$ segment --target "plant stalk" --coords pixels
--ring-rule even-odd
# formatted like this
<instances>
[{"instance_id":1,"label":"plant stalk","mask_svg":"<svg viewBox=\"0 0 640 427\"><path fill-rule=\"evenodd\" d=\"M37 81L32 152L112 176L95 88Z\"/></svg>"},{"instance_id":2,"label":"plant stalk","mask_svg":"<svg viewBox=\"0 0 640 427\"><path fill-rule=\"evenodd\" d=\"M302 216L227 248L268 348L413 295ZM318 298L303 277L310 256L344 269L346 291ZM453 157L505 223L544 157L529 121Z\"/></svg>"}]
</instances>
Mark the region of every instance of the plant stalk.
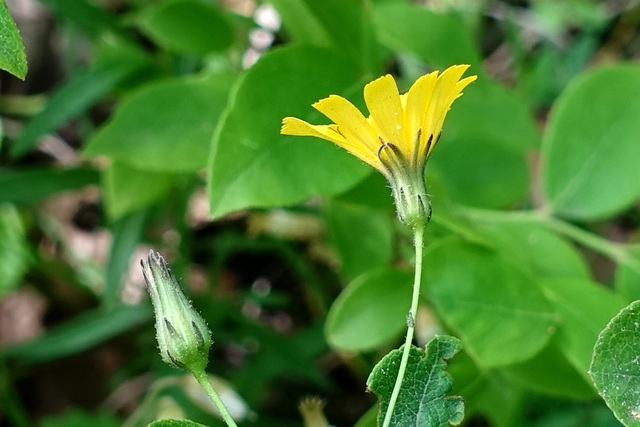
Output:
<instances>
[{"instance_id":1,"label":"plant stalk","mask_svg":"<svg viewBox=\"0 0 640 427\"><path fill-rule=\"evenodd\" d=\"M422 275L423 244L424 242L424 227L418 227L414 229L414 244L416 253L415 266L415 271L412 298L410 310L407 316L407 325L408 327L405 342L403 346L403 352L398 373L394 387L385 416L383 427L389 427L397 399L399 395L403 382L414 335L416 317L419 300Z\"/></svg>"},{"instance_id":2,"label":"plant stalk","mask_svg":"<svg viewBox=\"0 0 640 427\"><path fill-rule=\"evenodd\" d=\"M212 386L209 381L207 374L203 370L198 372L192 371L192 374L205 391L217 408L226 424L230 427L237 427L237 425L226 407L223 402L219 395Z\"/></svg>"}]
</instances>

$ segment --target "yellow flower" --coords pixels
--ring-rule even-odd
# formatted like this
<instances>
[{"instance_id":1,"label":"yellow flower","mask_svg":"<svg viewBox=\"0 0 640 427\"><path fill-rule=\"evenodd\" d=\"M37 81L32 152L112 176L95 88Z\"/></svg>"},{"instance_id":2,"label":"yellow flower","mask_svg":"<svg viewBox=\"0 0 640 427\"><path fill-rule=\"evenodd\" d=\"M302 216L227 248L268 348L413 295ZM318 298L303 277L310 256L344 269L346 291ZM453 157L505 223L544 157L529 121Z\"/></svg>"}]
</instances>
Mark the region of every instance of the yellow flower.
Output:
<instances>
[{"instance_id":1,"label":"yellow flower","mask_svg":"<svg viewBox=\"0 0 640 427\"><path fill-rule=\"evenodd\" d=\"M431 209L424 181L424 169L428 158L440 136L445 116L455 99L462 95L462 90L477 77L471 76L460 80L469 65L455 65L440 74L436 71L419 78L405 94L400 95L395 81L391 75L381 77L367 84L364 89L364 98L371 116L367 118L352 104L340 96L332 95L315 103L313 107L333 121L332 125L312 125L300 119L289 117L283 119L281 133L288 135L313 136L328 140L345 149L382 173L390 182L400 219L412 227L423 225L430 219Z\"/></svg>"}]
</instances>

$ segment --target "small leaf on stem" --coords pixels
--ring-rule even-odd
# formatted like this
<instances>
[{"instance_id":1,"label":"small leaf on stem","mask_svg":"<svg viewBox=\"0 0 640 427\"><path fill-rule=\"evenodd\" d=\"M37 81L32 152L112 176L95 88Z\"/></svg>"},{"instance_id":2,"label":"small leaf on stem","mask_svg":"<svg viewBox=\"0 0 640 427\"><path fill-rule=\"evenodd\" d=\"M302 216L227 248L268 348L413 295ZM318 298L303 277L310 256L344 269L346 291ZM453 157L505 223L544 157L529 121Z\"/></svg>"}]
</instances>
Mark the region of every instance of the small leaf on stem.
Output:
<instances>
[{"instance_id":1,"label":"small leaf on stem","mask_svg":"<svg viewBox=\"0 0 640 427\"><path fill-rule=\"evenodd\" d=\"M402 426L437 427L451 425L458 425L464 419L464 400L458 396L445 396L451 390L453 384L451 376L445 371L446 365L446 360L451 359L461 348L461 343L457 338L449 336L436 336L426 345L426 352L416 347L411 348L406 372L391 421L391 426ZM378 417L379 424L384 419L396 378L402 355L402 348L390 352L375 366L367 382L368 389L377 394L380 400L380 411Z\"/></svg>"}]
</instances>

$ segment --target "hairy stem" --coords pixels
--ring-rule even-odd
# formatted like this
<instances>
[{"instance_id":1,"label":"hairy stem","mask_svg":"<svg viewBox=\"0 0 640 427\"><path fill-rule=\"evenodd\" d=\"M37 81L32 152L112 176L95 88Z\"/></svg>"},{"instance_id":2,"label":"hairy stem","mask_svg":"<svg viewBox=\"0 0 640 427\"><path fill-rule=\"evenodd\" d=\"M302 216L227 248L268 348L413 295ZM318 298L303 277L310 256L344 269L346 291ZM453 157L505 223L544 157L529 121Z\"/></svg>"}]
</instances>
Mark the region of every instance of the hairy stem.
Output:
<instances>
[{"instance_id":1,"label":"hairy stem","mask_svg":"<svg viewBox=\"0 0 640 427\"><path fill-rule=\"evenodd\" d=\"M209 381L207 374L203 370L198 372L192 371L192 374L205 391L217 408L226 424L230 427L237 427L237 425L226 407L223 402L219 395L212 386Z\"/></svg>"},{"instance_id":2,"label":"hairy stem","mask_svg":"<svg viewBox=\"0 0 640 427\"><path fill-rule=\"evenodd\" d=\"M389 427L396 402L400 392L404 377L414 334L417 311L420 293L422 274L423 243L424 237L424 227L419 227L414 230L414 243L416 252L415 271L411 307L407 317L407 324L408 328L404 345L402 357L398 373L394 387L385 416L383 427Z\"/></svg>"}]
</instances>

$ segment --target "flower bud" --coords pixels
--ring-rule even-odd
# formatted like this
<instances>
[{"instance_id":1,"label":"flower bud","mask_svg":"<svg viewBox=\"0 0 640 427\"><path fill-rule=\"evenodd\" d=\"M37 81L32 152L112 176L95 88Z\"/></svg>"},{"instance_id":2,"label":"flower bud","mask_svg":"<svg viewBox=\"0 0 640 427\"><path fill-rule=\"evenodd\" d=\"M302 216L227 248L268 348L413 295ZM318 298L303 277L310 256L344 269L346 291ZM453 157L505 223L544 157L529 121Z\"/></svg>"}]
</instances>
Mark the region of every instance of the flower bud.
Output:
<instances>
[{"instance_id":1,"label":"flower bud","mask_svg":"<svg viewBox=\"0 0 640 427\"><path fill-rule=\"evenodd\" d=\"M144 276L154 309L156 323L157 341L162 358L167 364L193 372L203 371L208 362L208 354L212 341L210 332L204 319L197 313L181 290L175 277L170 267L163 257L155 251L151 250L147 259L141 261Z\"/></svg>"}]
</instances>

